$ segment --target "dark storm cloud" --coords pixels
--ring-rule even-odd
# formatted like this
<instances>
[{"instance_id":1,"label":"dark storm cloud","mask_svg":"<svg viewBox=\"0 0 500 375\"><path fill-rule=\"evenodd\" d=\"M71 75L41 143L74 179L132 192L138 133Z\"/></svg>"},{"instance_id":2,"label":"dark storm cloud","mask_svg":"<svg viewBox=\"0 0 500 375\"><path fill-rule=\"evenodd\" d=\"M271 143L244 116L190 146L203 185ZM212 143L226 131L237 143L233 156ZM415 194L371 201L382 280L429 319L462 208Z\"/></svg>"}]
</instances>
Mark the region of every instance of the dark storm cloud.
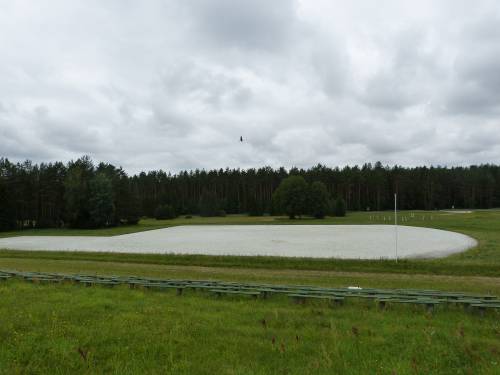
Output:
<instances>
[{"instance_id":1,"label":"dark storm cloud","mask_svg":"<svg viewBox=\"0 0 500 375\"><path fill-rule=\"evenodd\" d=\"M175 171L182 169L262 166L310 166L319 163L338 165L372 162L407 164L463 164L499 161L500 123L500 11L495 1L423 1L411 4L388 0L375 3L317 0L278 0L272 1L216 0L160 1L136 2L84 0L0 1L0 155L19 160L68 160L84 154L120 165L132 172L156 168Z\"/></svg>"}]
</instances>

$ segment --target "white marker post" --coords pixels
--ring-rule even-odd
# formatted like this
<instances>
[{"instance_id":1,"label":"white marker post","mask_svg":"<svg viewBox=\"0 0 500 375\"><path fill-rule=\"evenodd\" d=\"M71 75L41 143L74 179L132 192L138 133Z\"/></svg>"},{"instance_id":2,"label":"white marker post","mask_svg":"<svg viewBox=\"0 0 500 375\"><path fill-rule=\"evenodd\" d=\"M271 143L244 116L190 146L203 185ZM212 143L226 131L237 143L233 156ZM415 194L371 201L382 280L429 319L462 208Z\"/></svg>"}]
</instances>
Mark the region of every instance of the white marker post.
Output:
<instances>
[{"instance_id":1,"label":"white marker post","mask_svg":"<svg viewBox=\"0 0 500 375\"><path fill-rule=\"evenodd\" d=\"M398 235L397 216L397 193L395 193L394 196L394 204L395 230L395 248L396 260L396 264L398 261Z\"/></svg>"}]
</instances>

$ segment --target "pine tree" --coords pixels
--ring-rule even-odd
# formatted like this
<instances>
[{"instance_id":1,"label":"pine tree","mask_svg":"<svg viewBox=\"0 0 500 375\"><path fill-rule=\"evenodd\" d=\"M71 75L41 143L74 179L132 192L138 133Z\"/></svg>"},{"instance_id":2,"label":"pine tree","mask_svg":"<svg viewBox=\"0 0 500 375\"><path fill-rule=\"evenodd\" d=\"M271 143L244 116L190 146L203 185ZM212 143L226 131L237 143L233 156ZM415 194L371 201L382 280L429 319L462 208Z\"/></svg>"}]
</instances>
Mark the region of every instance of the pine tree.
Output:
<instances>
[{"instance_id":1,"label":"pine tree","mask_svg":"<svg viewBox=\"0 0 500 375\"><path fill-rule=\"evenodd\" d=\"M344 199L340 197L338 197L335 202L334 213L335 216L342 217L346 216L346 205Z\"/></svg>"},{"instance_id":2,"label":"pine tree","mask_svg":"<svg viewBox=\"0 0 500 375\"><path fill-rule=\"evenodd\" d=\"M114 214L115 208L113 202L113 195L112 184L109 178L103 173L97 173L95 177L89 182L90 197L88 203L88 208L90 215L90 225L97 228L110 225L114 223Z\"/></svg>"},{"instance_id":3,"label":"pine tree","mask_svg":"<svg viewBox=\"0 0 500 375\"><path fill-rule=\"evenodd\" d=\"M220 203L215 193L211 191L205 190L201 195L199 204L200 214L202 216L208 217L213 216L218 216L220 209Z\"/></svg>"},{"instance_id":4,"label":"pine tree","mask_svg":"<svg viewBox=\"0 0 500 375\"><path fill-rule=\"evenodd\" d=\"M64 198L65 202L66 216L68 223L71 227L84 228L91 226L91 216L89 208L89 202L90 194L89 183L94 175L94 167L92 161L87 157L82 157L75 162L71 162L69 165L67 174L64 181Z\"/></svg>"}]
</instances>

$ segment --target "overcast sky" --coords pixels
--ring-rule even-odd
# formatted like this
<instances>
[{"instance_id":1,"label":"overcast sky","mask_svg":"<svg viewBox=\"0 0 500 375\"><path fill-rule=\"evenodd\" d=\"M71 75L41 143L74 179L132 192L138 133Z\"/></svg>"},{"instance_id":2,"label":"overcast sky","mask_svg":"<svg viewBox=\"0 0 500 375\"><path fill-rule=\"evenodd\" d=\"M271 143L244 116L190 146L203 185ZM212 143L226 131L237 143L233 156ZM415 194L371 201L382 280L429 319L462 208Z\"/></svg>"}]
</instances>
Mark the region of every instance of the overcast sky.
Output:
<instances>
[{"instance_id":1,"label":"overcast sky","mask_svg":"<svg viewBox=\"0 0 500 375\"><path fill-rule=\"evenodd\" d=\"M184 169L232 167L291 166L307 167L322 163L332 166L361 164L381 160L384 164L423 165L466 165L474 163L500 163L500 8L498 1L424 0L417 1L225 0L134 1L126 0L0 0L0 155L15 161L30 159L37 161L71 160L86 153L96 160L122 165L129 173L160 168L174 172Z\"/></svg>"}]
</instances>

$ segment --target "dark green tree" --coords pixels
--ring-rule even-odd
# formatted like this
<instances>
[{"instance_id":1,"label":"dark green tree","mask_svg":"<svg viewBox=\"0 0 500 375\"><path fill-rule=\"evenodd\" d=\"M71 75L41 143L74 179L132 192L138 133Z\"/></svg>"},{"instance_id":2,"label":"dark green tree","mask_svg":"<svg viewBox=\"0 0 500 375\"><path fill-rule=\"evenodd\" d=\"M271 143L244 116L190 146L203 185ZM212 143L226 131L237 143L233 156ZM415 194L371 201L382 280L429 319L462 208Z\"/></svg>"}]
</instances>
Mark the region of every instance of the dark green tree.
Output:
<instances>
[{"instance_id":1,"label":"dark green tree","mask_svg":"<svg viewBox=\"0 0 500 375\"><path fill-rule=\"evenodd\" d=\"M219 216L220 207L220 203L215 192L205 190L201 195L199 204L200 214L202 216L208 217L213 216Z\"/></svg>"},{"instance_id":2,"label":"dark green tree","mask_svg":"<svg viewBox=\"0 0 500 375\"><path fill-rule=\"evenodd\" d=\"M129 186L127 202L123 210L121 220L125 222L125 223L129 225L133 225L138 224L141 215L141 211L140 200L137 192L135 188L131 183Z\"/></svg>"},{"instance_id":3,"label":"dark green tree","mask_svg":"<svg viewBox=\"0 0 500 375\"><path fill-rule=\"evenodd\" d=\"M90 217L90 226L95 228L113 225L115 223L114 218L115 209L113 201L113 192L111 180L103 173L97 173L93 179L89 183L89 187L90 197L88 202L88 206Z\"/></svg>"},{"instance_id":4,"label":"dark green tree","mask_svg":"<svg viewBox=\"0 0 500 375\"><path fill-rule=\"evenodd\" d=\"M309 209L311 215L318 219L323 219L326 215L329 209L329 198L327 189L325 184L319 181L316 181L311 184L309 191Z\"/></svg>"},{"instance_id":5,"label":"dark green tree","mask_svg":"<svg viewBox=\"0 0 500 375\"><path fill-rule=\"evenodd\" d=\"M255 189L250 189L249 194L247 198L247 210L249 215L252 216L262 216L264 213L264 209L262 203L262 201L257 198Z\"/></svg>"},{"instance_id":6,"label":"dark green tree","mask_svg":"<svg viewBox=\"0 0 500 375\"><path fill-rule=\"evenodd\" d=\"M37 202L36 217L36 227L41 228L61 227L64 223L64 182L66 174L66 168L64 164L60 162L46 164L42 163L39 168L39 172L37 181L36 198Z\"/></svg>"},{"instance_id":7,"label":"dark green tree","mask_svg":"<svg viewBox=\"0 0 500 375\"><path fill-rule=\"evenodd\" d=\"M344 217L346 214L346 205L344 199L340 197L338 197L335 201L334 211L334 215L340 217Z\"/></svg>"},{"instance_id":8,"label":"dark green tree","mask_svg":"<svg viewBox=\"0 0 500 375\"><path fill-rule=\"evenodd\" d=\"M274 193L273 198L275 202L275 206L282 212L288 215L290 219L294 219L297 216L301 216L307 212L308 186L306 182L302 176L291 176L284 179Z\"/></svg>"},{"instance_id":9,"label":"dark green tree","mask_svg":"<svg viewBox=\"0 0 500 375\"><path fill-rule=\"evenodd\" d=\"M165 204L157 207L155 211L155 218L158 220L174 219L177 215L174 209L171 205Z\"/></svg>"},{"instance_id":10,"label":"dark green tree","mask_svg":"<svg viewBox=\"0 0 500 375\"><path fill-rule=\"evenodd\" d=\"M64 195L66 214L66 219L69 226L79 228L85 228L92 225L89 207L90 191L89 184L94 176L94 167L92 162L89 157L85 156L69 164L68 170L64 182Z\"/></svg>"},{"instance_id":11,"label":"dark green tree","mask_svg":"<svg viewBox=\"0 0 500 375\"><path fill-rule=\"evenodd\" d=\"M11 194L9 194L7 183L5 178L0 175L0 231L3 231L15 229L16 225L15 205L11 198Z\"/></svg>"}]
</instances>

